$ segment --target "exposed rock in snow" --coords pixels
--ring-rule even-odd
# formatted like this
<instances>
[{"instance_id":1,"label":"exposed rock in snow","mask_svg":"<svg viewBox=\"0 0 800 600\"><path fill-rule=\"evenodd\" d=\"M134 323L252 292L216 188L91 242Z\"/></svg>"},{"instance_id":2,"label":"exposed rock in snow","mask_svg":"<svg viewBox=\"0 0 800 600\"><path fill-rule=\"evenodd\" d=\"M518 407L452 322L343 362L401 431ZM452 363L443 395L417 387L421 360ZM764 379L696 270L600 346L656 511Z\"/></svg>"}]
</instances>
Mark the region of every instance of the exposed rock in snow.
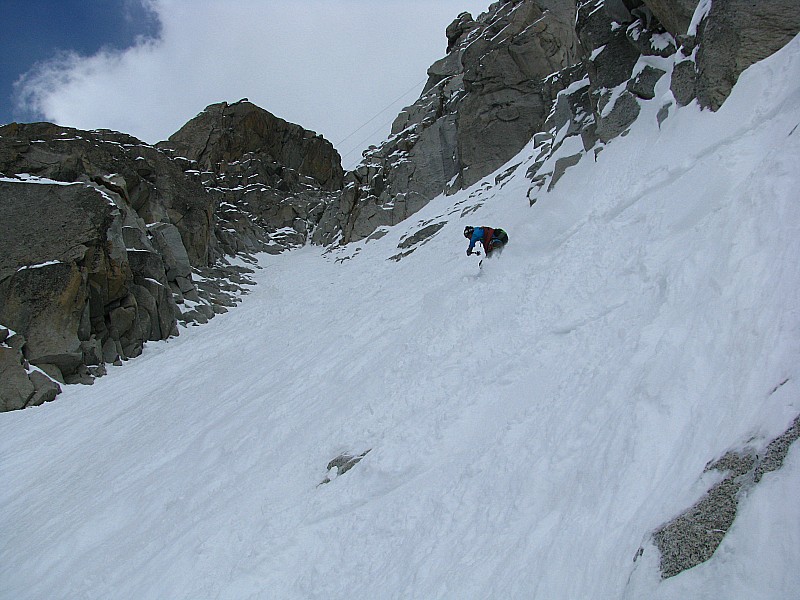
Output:
<instances>
[{"instance_id":1,"label":"exposed rock in snow","mask_svg":"<svg viewBox=\"0 0 800 600\"><path fill-rule=\"evenodd\" d=\"M351 469L363 459L371 450L371 448L358 455L354 455L349 453L342 453L330 461L327 466L328 475L321 481L319 485L328 483L337 477L345 473Z\"/></svg>"},{"instance_id":2,"label":"exposed rock in snow","mask_svg":"<svg viewBox=\"0 0 800 600\"><path fill-rule=\"evenodd\" d=\"M250 254L263 251L277 253L306 243L321 220L327 206L337 204L343 178L340 156L330 143L319 135L279 118L243 99L235 104L220 103L209 106L158 147L182 162L187 174L196 175L216 203L214 234L218 248L225 255Z\"/></svg>"},{"instance_id":3,"label":"exposed rock in snow","mask_svg":"<svg viewBox=\"0 0 800 600\"><path fill-rule=\"evenodd\" d=\"M787 430L773 441L761 453L752 448L739 451L732 451L706 467L706 471L717 471L724 474L723 480L714 485L702 499L685 512L653 533L653 540L660 553L660 569L663 578L673 577L710 559L735 520L740 497L760 482L764 474L781 468L791 445L800 437L800 415Z\"/></svg>"}]
</instances>

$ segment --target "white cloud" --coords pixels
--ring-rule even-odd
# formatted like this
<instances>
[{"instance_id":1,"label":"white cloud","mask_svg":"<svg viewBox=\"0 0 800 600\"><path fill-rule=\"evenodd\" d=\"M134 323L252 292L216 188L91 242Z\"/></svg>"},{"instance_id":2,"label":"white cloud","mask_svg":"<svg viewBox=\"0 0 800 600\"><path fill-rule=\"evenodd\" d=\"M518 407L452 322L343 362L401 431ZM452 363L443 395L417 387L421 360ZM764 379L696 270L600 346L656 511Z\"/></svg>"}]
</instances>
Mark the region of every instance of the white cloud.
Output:
<instances>
[{"instance_id":1,"label":"white cloud","mask_svg":"<svg viewBox=\"0 0 800 600\"><path fill-rule=\"evenodd\" d=\"M135 46L121 52L103 51L88 57L65 53L27 73L16 85L22 108L39 112L46 120L83 129L106 128L127 132L151 143L165 139L211 102L233 102L244 97L280 117L320 133L335 144L349 167L360 157L360 150L387 137L390 123L402 107L414 102L425 81L427 67L446 53L445 27L463 10L476 16L487 9L490 0L293 0L231 0L223 3L215 0L151 0L163 26L158 40L140 40ZM381 111L380 116L358 129Z\"/></svg>"}]
</instances>

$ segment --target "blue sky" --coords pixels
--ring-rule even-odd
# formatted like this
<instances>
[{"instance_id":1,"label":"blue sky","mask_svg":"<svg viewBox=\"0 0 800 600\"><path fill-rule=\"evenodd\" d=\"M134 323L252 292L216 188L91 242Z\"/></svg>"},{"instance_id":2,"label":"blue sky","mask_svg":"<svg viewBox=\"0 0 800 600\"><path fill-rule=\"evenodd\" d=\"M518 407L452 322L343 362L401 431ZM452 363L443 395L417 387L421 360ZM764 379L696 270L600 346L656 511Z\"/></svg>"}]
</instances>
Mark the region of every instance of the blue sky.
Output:
<instances>
[{"instance_id":1,"label":"blue sky","mask_svg":"<svg viewBox=\"0 0 800 600\"><path fill-rule=\"evenodd\" d=\"M38 62L49 60L59 52L72 51L88 56L105 47L121 50L132 45L138 36L156 37L160 29L156 15L145 8L141 2L128 0L0 0L0 53L3 57L0 67L0 123L33 119L39 116L30 111L16 108L13 93L13 83Z\"/></svg>"},{"instance_id":2,"label":"blue sky","mask_svg":"<svg viewBox=\"0 0 800 600\"><path fill-rule=\"evenodd\" d=\"M220 101L234 102L244 97L279 116L325 136L340 150L346 169L356 165L362 149L385 139L399 110L415 101L427 78L426 69L446 53L446 27L464 10L477 17L491 4L488 0L223 0L0 0L0 52L3 57L0 85L0 122L43 120L81 129L105 128L122 131L152 144L168 137L208 105Z\"/></svg>"}]
</instances>

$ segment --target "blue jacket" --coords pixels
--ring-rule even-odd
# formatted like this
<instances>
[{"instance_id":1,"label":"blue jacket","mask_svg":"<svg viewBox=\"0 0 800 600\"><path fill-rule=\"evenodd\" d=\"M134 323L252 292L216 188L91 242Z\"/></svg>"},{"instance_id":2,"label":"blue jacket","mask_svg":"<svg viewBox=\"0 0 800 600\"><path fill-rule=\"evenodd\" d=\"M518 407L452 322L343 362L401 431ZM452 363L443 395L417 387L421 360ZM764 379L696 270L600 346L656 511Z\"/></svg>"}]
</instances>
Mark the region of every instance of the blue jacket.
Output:
<instances>
[{"instance_id":1,"label":"blue jacket","mask_svg":"<svg viewBox=\"0 0 800 600\"><path fill-rule=\"evenodd\" d=\"M481 242L484 236L484 231L483 227L475 227L472 235L470 239L468 250L472 251L475 245L479 242Z\"/></svg>"}]
</instances>

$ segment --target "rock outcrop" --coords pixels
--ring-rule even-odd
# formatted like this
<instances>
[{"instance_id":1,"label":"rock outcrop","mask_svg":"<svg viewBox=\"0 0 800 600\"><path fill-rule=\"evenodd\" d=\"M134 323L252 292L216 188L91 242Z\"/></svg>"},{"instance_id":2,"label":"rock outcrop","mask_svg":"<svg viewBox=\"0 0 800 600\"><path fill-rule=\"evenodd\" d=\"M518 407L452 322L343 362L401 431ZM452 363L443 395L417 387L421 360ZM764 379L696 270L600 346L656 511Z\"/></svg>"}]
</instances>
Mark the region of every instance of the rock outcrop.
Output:
<instances>
[{"instance_id":1,"label":"rock outcrop","mask_svg":"<svg viewBox=\"0 0 800 600\"><path fill-rule=\"evenodd\" d=\"M574 26L576 13L574 3L551 0L513 0L494 4L476 20L464 12L447 28L448 54L428 69L428 81L419 100L402 111L392 126L392 137L380 146L366 151L361 165L345 176L345 187L338 205L330 207L314 237L315 242L324 244L338 239L345 243L365 238L380 226L396 224L415 212L440 193L469 186L502 165L516 154L544 124L556 94L570 82L554 75L580 60L580 45Z\"/></svg>"},{"instance_id":2,"label":"rock outcrop","mask_svg":"<svg viewBox=\"0 0 800 600\"><path fill-rule=\"evenodd\" d=\"M775 52L800 31L797 13L789 10L787 3L752 3L722 0L699 4L694 0L589 0L579 3L576 27L584 52L583 63L577 66L572 85L559 94L542 132L533 137L534 153L538 158L528 171L533 184L529 192L530 203L534 203L542 190L550 190L567 169L588 151L600 152L605 144L625 133L638 117L644 102L659 101L658 122L668 117L670 106L676 103L683 105L697 98L703 107L717 109L728 95L739 74L749 65ZM668 90L658 99L655 94L656 85L665 76L670 76L672 99ZM581 144L570 143L569 138L579 136Z\"/></svg>"},{"instance_id":3,"label":"rock outcrop","mask_svg":"<svg viewBox=\"0 0 800 600\"><path fill-rule=\"evenodd\" d=\"M751 65L769 56L784 46L800 32L800 13L796 2L789 0L772 0L768 2L754 2L746 0L716 0L710 4L710 10L698 21L697 28L680 38L683 44L681 48L682 90L675 94L684 105L696 97L701 106L714 110L718 109L729 95L741 72Z\"/></svg>"},{"instance_id":4,"label":"rock outcrop","mask_svg":"<svg viewBox=\"0 0 800 600\"><path fill-rule=\"evenodd\" d=\"M327 466L327 474L317 487L329 483L334 479L350 470L362 460L372 449L369 449L357 455L349 453L342 453L330 461Z\"/></svg>"},{"instance_id":5,"label":"rock outcrop","mask_svg":"<svg viewBox=\"0 0 800 600\"><path fill-rule=\"evenodd\" d=\"M104 364L138 356L147 340L161 339L176 333L175 319L178 312L169 289L160 255L152 251L126 248L126 230L137 228L126 223L126 215L105 191L85 183L64 184L48 180L7 178L0 182L0 220L3 224L3 251L0 257L0 322L21 334L20 350L24 359L61 383L90 383L93 377L105 373Z\"/></svg>"},{"instance_id":6,"label":"rock outcrop","mask_svg":"<svg viewBox=\"0 0 800 600\"><path fill-rule=\"evenodd\" d=\"M250 176L257 172L263 183L276 187L295 184L302 177L311 178L318 188L329 191L341 189L343 174L340 156L330 143L321 136L281 119L245 99L232 104L224 103L212 104L158 146L195 162L202 171L216 173L221 180L229 177L241 179L243 173L238 169L230 169L230 165L239 165L244 161L257 162L246 175Z\"/></svg>"},{"instance_id":7,"label":"rock outcrop","mask_svg":"<svg viewBox=\"0 0 800 600\"><path fill-rule=\"evenodd\" d=\"M328 141L317 134L285 121L245 100L233 104L223 103L210 105L158 147L178 160L182 160L187 173L199 178L208 193L217 200L215 236L224 254L263 251L276 253L304 243L309 239L327 206L336 203L344 175L339 154Z\"/></svg>"},{"instance_id":8,"label":"rock outcrop","mask_svg":"<svg viewBox=\"0 0 800 600\"><path fill-rule=\"evenodd\" d=\"M41 123L0 126L0 322L5 332L0 353L0 410L16 409L53 399L63 383L90 383L105 372L105 365L138 356L146 341L164 339L178 333L178 324L201 324L239 302L250 281L251 269L231 265L225 256L249 256L256 251L279 252L306 242L323 213L341 188L343 173L338 153L326 140L245 101L211 106L157 148L127 135L105 130L88 132Z\"/></svg>"},{"instance_id":9,"label":"rock outcrop","mask_svg":"<svg viewBox=\"0 0 800 600\"><path fill-rule=\"evenodd\" d=\"M29 406L35 406L54 399L62 389L55 379L41 370L32 367L25 359L21 350L25 343L24 338L5 327L0 325L0 412L20 409Z\"/></svg>"},{"instance_id":10,"label":"rock outcrop","mask_svg":"<svg viewBox=\"0 0 800 600\"><path fill-rule=\"evenodd\" d=\"M104 130L87 132L45 123L21 124L14 123L0 128L0 172L8 176L23 173L63 182L85 181L101 186L109 193L116 193L145 223L164 222L173 223L179 229L183 243L194 266L205 266L213 262L217 255L213 247L212 228L214 201L198 182L186 177L179 165L157 149L129 135Z\"/></svg>"}]
</instances>

